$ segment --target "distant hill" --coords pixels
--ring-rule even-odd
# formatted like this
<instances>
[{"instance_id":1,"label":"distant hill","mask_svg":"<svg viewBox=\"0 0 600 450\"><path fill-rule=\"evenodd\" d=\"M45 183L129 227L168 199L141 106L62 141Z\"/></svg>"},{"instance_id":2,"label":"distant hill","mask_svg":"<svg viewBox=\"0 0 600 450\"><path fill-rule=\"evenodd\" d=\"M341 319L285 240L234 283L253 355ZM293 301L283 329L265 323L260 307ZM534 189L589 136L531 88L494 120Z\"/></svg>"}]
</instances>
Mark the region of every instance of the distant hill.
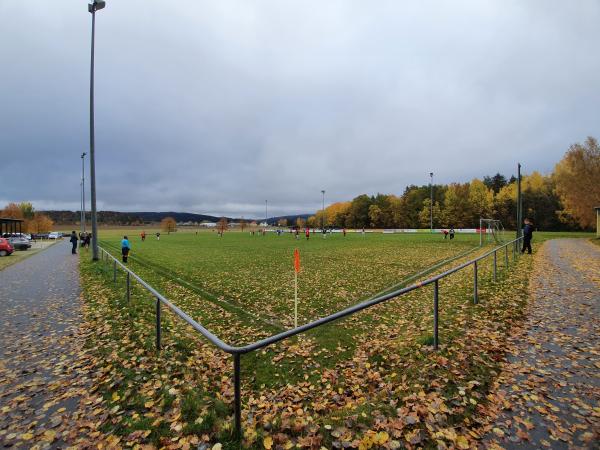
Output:
<instances>
[{"instance_id":1,"label":"distant hill","mask_svg":"<svg viewBox=\"0 0 600 450\"><path fill-rule=\"evenodd\" d=\"M166 217L173 217L178 222L200 222L205 221L216 222L221 218L208 215L190 213L172 212L129 212L107 211L98 211L98 223L105 225L139 225L151 223L157 223ZM80 220L80 211L72 211L49 210L50 211L41 211L46 214L57 224L64 225L78 223ZM238 221L239 219L226 218L230 221ZM87 215L88 221L91 215L88 210Z\"/></svg>"},{"instance_id":2,"label":"distant hill","mask_svg":"<svg viewBox=\"0 0 600 450\"><path fill-rule=\"evenodd\" d=\"M108 211L98 211L98 223L104 225L140 225L159 222L166 217L172 217L178 222L200 222L205 221L214 222L218 222L220 217L208 215L182 212L130 212ZM57 225L68 225L78 223L80 219L80 211L53 210L41 211L49 216ZM293 215L273 217L268 219L268 223L274 225L281 219L287 219L290 225L295 224L296 219L299 217L306 219L311 216L308 214L302 214L300 215ZM234 218L226 217L229 222L239 222L241 218ZM253 221L261 222L265 219L246 219L247 223ZM88 210L86 219L90 220L90 213Z\"/></svg>"}]
</instances>

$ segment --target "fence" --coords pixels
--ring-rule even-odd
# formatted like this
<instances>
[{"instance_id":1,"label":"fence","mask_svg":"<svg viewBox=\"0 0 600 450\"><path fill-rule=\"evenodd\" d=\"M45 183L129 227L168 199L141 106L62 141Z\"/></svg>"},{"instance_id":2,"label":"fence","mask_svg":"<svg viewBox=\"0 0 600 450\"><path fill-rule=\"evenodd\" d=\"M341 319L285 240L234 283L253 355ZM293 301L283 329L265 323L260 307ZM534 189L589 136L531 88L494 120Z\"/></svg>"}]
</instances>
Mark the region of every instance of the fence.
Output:
<instances>
[{"instance_id":1,"label":"fence","mask_svg":"<svg viewBox=\"0 0 600 450\"><path fill-rule=\"evenodd\" d=\"M519 246L522 236L477 257L435 276L391 292L362 302L330 315L244 346L232 346L226 343L190 317L104 249L99 247L102 261L112 261L113 267L113 282L117 281L117 267L126 272L126 300L130 300L132 278L156 298L156 347L159 352L161 348L161 306L163 305L201 334L210 342L223 351L233 356L234 410L235 433L238 438L242 436L241 413L241 396L240 355L254 351L291 337L353 314L376 305L396 298L400 296L428 285L433 284L433 346L436 351L439 345L439 317L438 313L439 295L439 281L444 278L469 266L473 266L473 303L478 304L478 263L488 257L493 256L492 280L496 283L498 270L498 254L504 251L505 269L509 267L509 247L512 248L512 258L514 262L519 253Z\"/></svg>"}]
</instances>

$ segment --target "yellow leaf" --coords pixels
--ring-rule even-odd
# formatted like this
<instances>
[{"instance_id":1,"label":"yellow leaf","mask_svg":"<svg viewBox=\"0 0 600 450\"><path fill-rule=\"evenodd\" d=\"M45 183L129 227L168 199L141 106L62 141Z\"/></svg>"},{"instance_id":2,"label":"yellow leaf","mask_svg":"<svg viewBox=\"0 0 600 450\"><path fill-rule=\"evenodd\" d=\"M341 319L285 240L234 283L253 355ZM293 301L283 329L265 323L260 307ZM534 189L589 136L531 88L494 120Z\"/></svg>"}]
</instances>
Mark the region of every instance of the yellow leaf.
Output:
<instances>
[{"instance_id":1,"label":"yellow leaf","mask_svg":"<svg viewBox=\"0 0 600 450\"><path fill-rule=\"evenodd\" d=\"M43 435L43 440L48 442L52 442L55 440L56 432L57 431L51 430L46 430Z\"/></svg>"},{"instance_id":2,"label":"yellow leaf","mask_svg":"<svg viewBox=\"0 0 600 450\"><path fill-rule=\"evenodd\" d=\"M456 439L456 445L457 445L459 449L461 449L465 450L469 448L469 443L467 439L463 436L458 436Z\"/></svg>"},{"instance_id":3,"label":"yellow leaf","mask_svg":"<svg viewBox=\"0 0 600 450\"><path fill-rule=\"evenodd\" d=\"M143 405L147 408L151 408L154 405L154 401L148 401Z\"/></svg>"},{"instance_id":4,"label":"yellow leaf","mask_svg":"<svg viewBox=\"0 0 600 450\"><path fill-rule=\"evenodd\" d=\"M265 449L269 450L272 448L273 442L271 436L266 436L263 440L263 444Z\"/></svg>"},{"instance_id":5,"label":"yellow leaf","mask_svg":"<svg viewBox=\"0 0 600 450\"><path fill-rule=\"evenodd\" d=\"M220 443L215 443L217 444L213 445L212 450L221 450L222 446L222 444Z\"/></svg>"},{"instance_id":6,"label":"yellow leaf","mask_svg":"<svg viewBox=\"0 0 600 450\"><path fill-rule=\"evenodd\" d=\"M389 436L387 432L383 431L382 432L378 432L374 437L374 443L379 445L383 445L384 444L389 440Z\"/></svg>"},{"instance_id":7,"label":"yellow leaf","mask_svg":"<svg viewBox=\"0 0 600 450\"><path fill-rule=\"evenodd\" d=\"M115 402L119 400L120 398L119 394L116 392L115 391L112 395L112 401Z\"/></svg>"},{"instance_id":8,"label":"yellow leaf","mask_svg":"<svg viewBox=\"0 0 600 450\"><path fill-rule=\"evenodd\" d=\"M20 439L25 440L27 441L32 439L35 436L31 433L25 433L20 435Z\"/></svg>"}]
</instances>

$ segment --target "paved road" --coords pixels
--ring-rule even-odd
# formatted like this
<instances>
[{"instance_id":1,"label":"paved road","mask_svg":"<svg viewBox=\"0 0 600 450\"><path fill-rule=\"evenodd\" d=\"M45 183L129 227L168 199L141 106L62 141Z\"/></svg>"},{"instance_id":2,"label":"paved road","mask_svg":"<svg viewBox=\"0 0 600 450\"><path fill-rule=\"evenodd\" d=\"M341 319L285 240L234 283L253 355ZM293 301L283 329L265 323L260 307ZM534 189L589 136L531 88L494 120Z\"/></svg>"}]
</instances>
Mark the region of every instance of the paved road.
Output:
<instances>
[{"instance_id":1,"label":"paved road","mask_svg":"<svg viewBox=\"0 0 600 450\"><path fill-rule=\"evenodd\" d=\"M78 400L74 393L79 382L77 378L77 365L73 363L78 350L76 336L81 318L79 295L78 256L71 255L69 242L60 242L41 252L5 269L0 271L0 303L2 310L0 325L0 445L16 448L29 448L36 444L41 448L60 447L66 439L65 424L72 419L69 414L76 408Z\"/></svg>"},{"instance_id":2,"label":"paved road","mask_svg":"<svg viewBox=\"0 0 600 450\"><path fill-rule=\"evenodd\" d=\"M531 281L533 301L525 326L525 333L515 339L509 362L501 376L502 384L498 392L504 407L484 441L487 447L497 444L505 448L599 448L600 412L600 248L585 240L575 239L561 239L546 242L536 257L536 268Z\"/></svg>"}]
</instances>

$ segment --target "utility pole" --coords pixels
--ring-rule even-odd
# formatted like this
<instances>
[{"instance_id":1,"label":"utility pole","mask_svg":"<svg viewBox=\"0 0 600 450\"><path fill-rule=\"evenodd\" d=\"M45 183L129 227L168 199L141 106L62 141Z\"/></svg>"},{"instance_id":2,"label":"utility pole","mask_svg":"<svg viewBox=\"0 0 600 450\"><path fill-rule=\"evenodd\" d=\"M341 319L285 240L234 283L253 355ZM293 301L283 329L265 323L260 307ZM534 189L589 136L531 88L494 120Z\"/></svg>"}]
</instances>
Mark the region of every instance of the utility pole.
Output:
<instances>
[{"instance_id":1,"label":"utility pole","mask_svg":"<svg viewBox=\"0 0 600 450\"><path fill-rule=\"evenodd\" d=\"M430 172L430 180L431 178L430 185L430 232L433 233L433 176L433 172Z\"/></svg>"},{"instance_id":2,"label":"utility pole","mask_svg":"<svg viewBox=\"0 0 600 450\"><path fill-rule=\"evenodd\" d=\"M268 221L267 223L268 215L268 202L269 201L265 200L265 229L268 225Z\"/></svg>"},{"instance_id":3,"label":"utility pole","mask_svg":"<svg viewBox=\"0 0 600 450\"><path fill-rule=\"evenodd\" d=\"M522 204L521 181L521 165L522 164L518 163L517 186L517 218L516 216L517 223L516 238L522 237L521 236L522 212Z\"/></svg>"},{"instance_id":4,"label":"utility pole","mask_svg":"<svg viewBox=\"0 0 600 450\"><path fill-rule=\"evenodd\" d=\"M322 226L321 230L323 234L324 238L325 236L325 215L324 202L325 190L321 190L322 196Z\"/></svg>"},{"instance_id":5,"label":"utility pole","mask_svg":"<svg viewBox=\"0 0 600 450\"><path fill-rule=\"evenodd\" d=\"M95 39L95 12L105 7L105 1L94 0L92 4L88 4L88 10L92 15L91 53L90 78L90 170L91 192L91 212L93 260L96 261L99 259L97 222L96 199L95 157L94 103L94 61Z\"/></svg>"},{"instance_id":6,"label":"utility pole","mask_svg":"<svg viewBox=\"0 0 600 450\"><path fill-rule=\"evenodd\" d=\"M82 188L81 193L82 198L81 203L82 208L81 213L81 230L83 234L86 230L86 226L85 203L85 168L84 170L85 164L85 157L87 153L83 152L81 156L82 162L82 175L81 184Z\"/></svg>"}]
</instances>

